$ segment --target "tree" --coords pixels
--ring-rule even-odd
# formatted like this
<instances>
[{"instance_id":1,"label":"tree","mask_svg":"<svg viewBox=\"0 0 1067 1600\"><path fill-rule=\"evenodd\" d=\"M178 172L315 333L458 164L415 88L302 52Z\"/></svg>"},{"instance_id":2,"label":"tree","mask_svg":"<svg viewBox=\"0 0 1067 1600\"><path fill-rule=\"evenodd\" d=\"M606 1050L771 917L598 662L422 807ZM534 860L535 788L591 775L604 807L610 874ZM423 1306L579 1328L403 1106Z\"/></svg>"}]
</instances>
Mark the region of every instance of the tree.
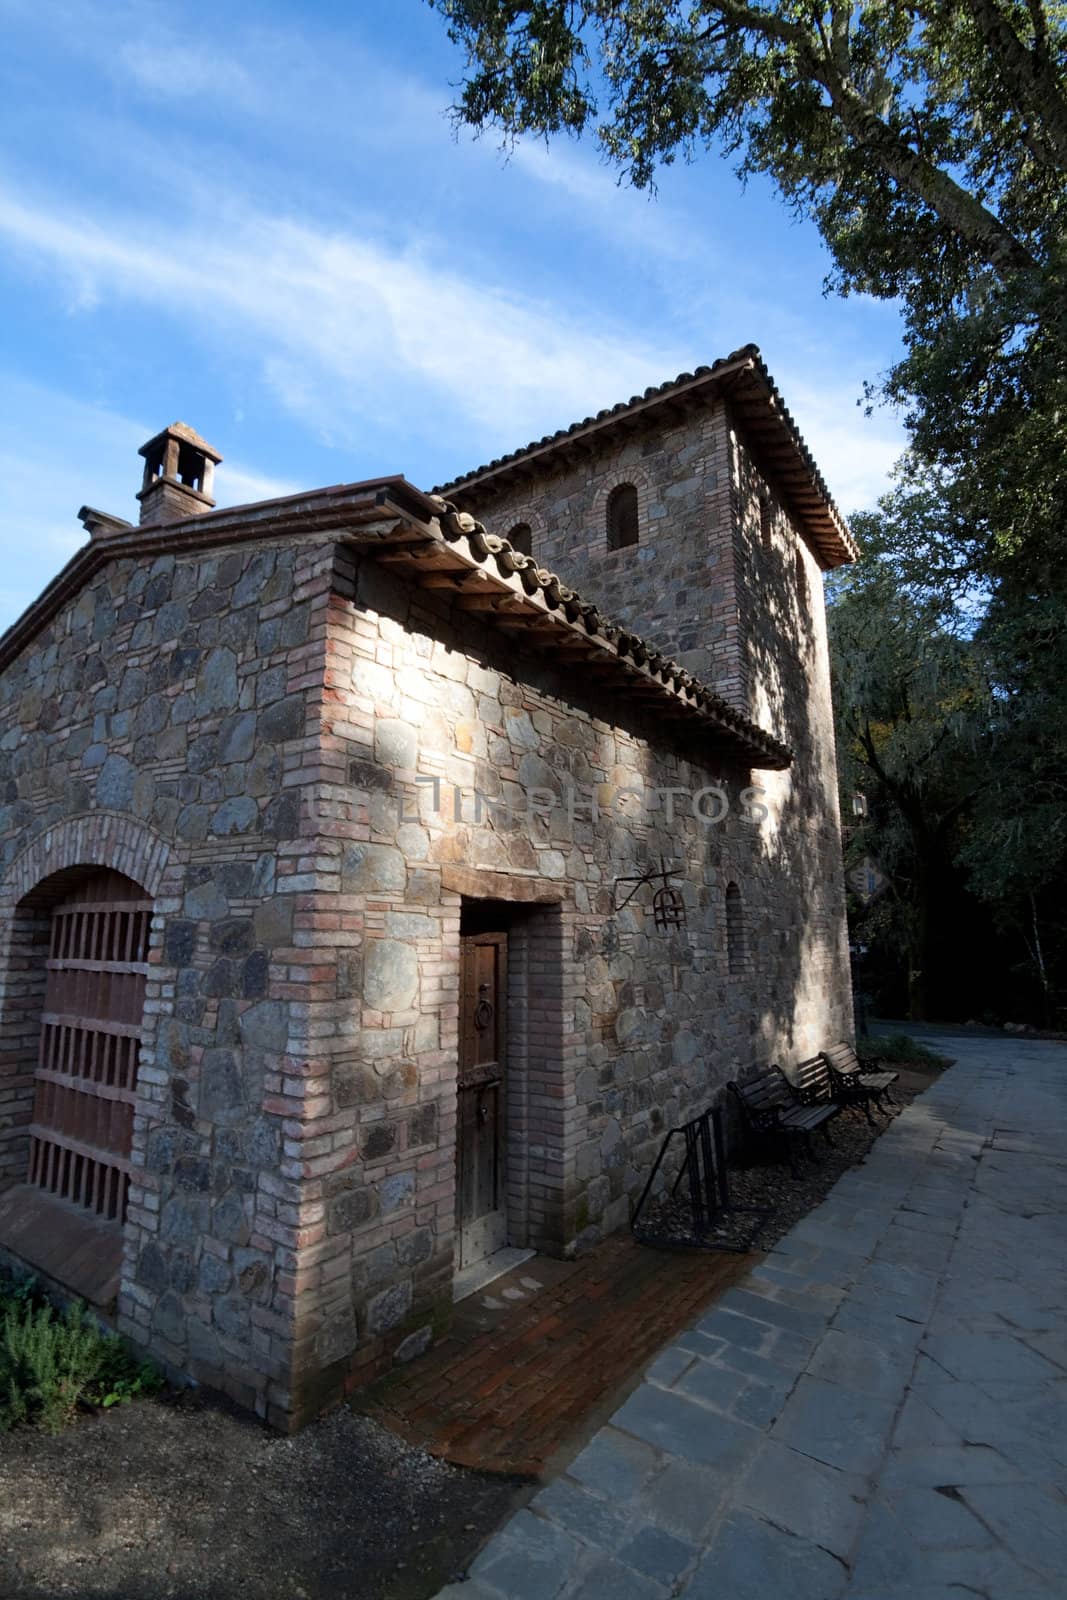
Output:
<instances>
[{"instance_id":1,"label":"tree","mask_svg":"<svg viewBox=\"0 0 1067 1600\"><path fill-rule=\"evenodd\" d=\"M824 9L779 0L763 6L732 0L540 0L429 0L446 18L451 38L466 49L468 73L456 111L461 121L476 128L499 127L505 134L581 132L594 123L604 148L637 185L649 184L657 167L712 143L742 154L741 173L768 172L787 198L812 211L838 264L842 284L881 294L904 294L918 275L942 303L983 264L1002 279L1039 270L1061 244L1063 174L1067 167L1064 6L1035 0L956 0L955 4L831 0Z\"/></svg>"},{"instance_id":2,"label":"tree","mask_svg":"<svg viewBox=\"0 0 1067 1600\"><path fill-rule=\"evenodd\" d=\"M838 748L843 792L861 789L868 797L868 817L848 835L849 860L873 853L889 875L891 890L866 916L865 931L884 970L903 969L909 1014L916 1018L962 1005L968 1015L990 1010L1054 1026L1067 975L1067 599L1001 584L990 596L959 598L958 550L969 545L967 530L954 521L935 489L912 481L883 498L878 510L853 519L865 551L857 565L834 573L829 614Z\"/></svg>"},{"instance_id":3,"label":"tree","mask_svg":"<svg viewBox=\"0 0 1067 1600\"><path fill-rule=\"evenodd\" d=\"M1017 947L1016 967L1029 974L1040 998L1040 1020L1046 1027L1060 1024L1059 1002L1067 993L1067 599L1062 593L1020 596L1005 591L997 594L976 633L974 643L992 687L988 741L990 758L971 815L958 843L957 859L975 893L994 907L997 929Z\"/></svg>"},{"instance_id":4,"label":"tree","mask_svg":"<svg viewBox=\"0 0 1067 1600\"><path fill-rule=\"evenodd\" d=\"M875 915L874 925L881 942L896 950L906 972L908 1013L915 1020L928 1017L936 952L944 931L941 921L959 828L980 794L982 768L987 754L989 693L972 642L946 627L943 600L901 587L892 561L880 553L892 540L892 521L871 513L856 520L865 539L865 555L836 583L829 615L839 756L843 790L860 789L868 798L868 817L849 837L849 855L857 859L872 850L891 880L890 896Z\"/></svg>"},{"instance_id":5,"label":"tree","mask_svg":"<svg viewBox=\"0 0 1067 1600\"><path fill-rule=\"evenodd\" d=\"M1022 553L1038 567L1052 555L1056 570L1067 470L1067 266L1064 235L1067 158L1067 7L1059 0L835 0L814 9L789 0L540 0L429 0L446 18L450 36L466 51L466 76L455 112L460 123L513 136L596 130L603 150L637 185L648 185L659 166L711 146L740 157L739 174L767 173L790 204L814 217L831 254L833 287L901 300L907 354L888 376L887 393L908 409L916 456L969 484L989 527L985 553L995 569ZM1038 461L1046 468L1046 493L1019 493L1018 484Z\"/></svg>"}]
</instances>

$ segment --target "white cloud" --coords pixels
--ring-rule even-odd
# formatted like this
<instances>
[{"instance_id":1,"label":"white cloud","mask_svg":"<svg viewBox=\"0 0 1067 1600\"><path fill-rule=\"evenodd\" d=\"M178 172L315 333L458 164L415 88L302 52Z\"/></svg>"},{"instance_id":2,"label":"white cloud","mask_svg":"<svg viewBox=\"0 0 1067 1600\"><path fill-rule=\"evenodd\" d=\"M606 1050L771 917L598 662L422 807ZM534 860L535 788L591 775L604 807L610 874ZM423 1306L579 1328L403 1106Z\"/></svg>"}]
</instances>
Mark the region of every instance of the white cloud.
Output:
<instances>
[{"instance_id":1,"label":"white cloud","mask_svg":"<svg viewBox=\"0 0 1067 1600\"><path fill-rule=\"evenodd\" d=\"M227 506L252 503L257 501L280 498L298 493L301 486L293 482L275 478L246 470L227 460L216 478L216 493L219 503Z\"/></svg>"},{"instance_id":2,"label":"white cloud","mask_svg":"<svg viewBox=\"0 0 1067 1600\"><path fill-rule=\"evenodd\" d=\"M508 157L512 165L544 187L557 190L578 206L577 218L584 226L594 225L600 233L640 252L645 258L663 263L699 263L705 275L717 269L722 254L707 231L660 199L619 180L618 170L581 154L578 149L558 140L547 146L542 142L528 140L517 143Z\"/></svg>"},{"instance_id":3,"label":"white cloud","mask_svg":"<svg viewBox=\"0 0 1067 1600\"><path fill-rule=\"evenodd\" d=\"M132 82L155 97L186 99L207 97L224 101L233 108L254 109L262 103L262 97L252 77L240 64L227 57L213 53L202 45L195 49L181 44L173 37L154 33L151 37L124 41L113 56L116 72L127 84Z\"/></svg>"},{"instance_id":4,"label":"white cloud","mask_svg":"<svg viewBox=\"0 0 1067 1600\"><path fill-rule=\"evenodd\" d=\"M684 365L684 354L524 294L462 275L455 245L424 240L400 247L230 205L225 230L174 225L168 235L120 212L103 222L37 205L0 189L0 232L78 289L77 304L86 304L86 295L145 303L190 324L195 333L222 330L227 346L255 362L290 410L313 421L333 443L358 439L361 420L413 405L429 417L441 409L475 427L484 448L511 448L516 441L638 391Z\"/></svg>"},{"instance_id":5,"label":"white cloud","mask_svg":"<svg viewBox=\"0 0 1067 1600\"><path fill-rule=\"evenodd\" d=\"M98 7L81 0L94 26L78 28L74 46L98 61L123 89L132 86L154 99L200 103L204 114L257 119L261 137L304 141L317 155L328 142L335 163L377 149L392 163L405 148L424 171L441 167L450 185L490 165L511 168L506 180L540 207L556 201L569 226L588 231L640 257L650 266L700 262L706 272L719 254L708 230L652 195L619 181L619 170L596 158L588 144L577 145L560 137L547 144L532 137L515 143L506 153L492 136L477 137L465 128L453 139L449 129L449 92L444 84L395 68L362 44L358 29L309 32L263 23L231 27L225 34L225 48L199 49L184 43L186 34L158 16L148 31L136 10L116 15L113 6ZM145 161L146 148L140 140L140 151L127 151L126 162ZM152 161L169 154L151 149Z\"/></svg>"},{"instance_id":6,"label":"white cloud","mask_svg":"<svg viewBox=\"0 0 1067 1600\"><path fill-rule=\"evenodd\" d=\"M214 115L226 120L257 118L257 135L275 133L306 138L320 160L327 147L335 160L348 142L364 148L369 141L391 148L432 135L439 146L447 120L448 95L444 82L428 82L391 63L365 38L373 32L356 13L333 24L309 10L286 22L283 8L259 7L243 19L234 8L218 8L210 15L179 0L163 6L154 0L48 0L0 0L5 17L26 38L35 37L53 60L66 54L108 78L120 107L129 95L153 102L169 101L167 138L180 137L182 102L207 122Z\"/></svg>"},{"instance_id":7,"label":"white cloud","mask_svg":"<svg viewBox=\"0 0 1067 1600\"><path fill-rule=\"evenodd\" d=\"M420 472L422 451L449 476L755 338L761 340L841 507L871 502L903 438L890 417L865 421L841 379L843 335L820 342L783 290L792 273L786 241L757 249L747 265L730 255L714 213L623 187L586 144L519 142L504 185L487 170L501 158L492 138L451 142L444 124L445 86L391 64L361 39L358 16L337 29L314 17L298 29L269 12L222 20L202 50L177 12L140 0L56 0L62 46L151 99L167 98L166 140L147 123L95 123L94 163L148 199L85 210L34 188L0 190L0 233L55 274L72 318L138 303L180 323L187 338L247 384L259 383L316 438L350 453L375 443L367 468ZM572 286L543 252L530 255L494 223L494 199L543 222L546 237L578 243L587 254ZM360 163L398 174L399 207L384 207L381 220L352 212L350 195L363 193ZM186 213L156 191L161 171L211 174L185 192ZM233 120L256 133L252 146L224 131ZM5 0L26 19L43 15L26 0ZM777 351L791 358L797 386Z\"/></svg>"}]
</instances>

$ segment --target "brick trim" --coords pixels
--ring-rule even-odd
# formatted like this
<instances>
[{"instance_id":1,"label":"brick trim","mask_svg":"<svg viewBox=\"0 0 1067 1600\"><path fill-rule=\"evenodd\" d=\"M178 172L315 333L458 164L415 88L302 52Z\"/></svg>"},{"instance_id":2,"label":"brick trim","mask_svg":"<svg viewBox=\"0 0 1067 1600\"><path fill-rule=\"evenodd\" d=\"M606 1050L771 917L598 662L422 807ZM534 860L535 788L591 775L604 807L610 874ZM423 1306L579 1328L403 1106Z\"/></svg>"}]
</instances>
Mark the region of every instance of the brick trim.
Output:
<instances>
[{"instance_id":1,"label":"brick trim","mask_svg":"<svg viewBox=\"0 0 1067 1600\"><path fill-rule=\"evenodd\" d=\"M43 832L15 857L0 880L0 904L19 904L47 878L79 866L105 867L119 872L141 885L151 899L156 899L170 856L170 846L153 830L122 813L97 811L63 820Z\"/></svg>"},{"instance_id":2,"label":"brick trim","mask_svg":"<svg viewBox=\"0 0 1067 1600\"><path fill-rule=\"evenodd\" d=\"M596 491L590 513L589 546L591 554L612 555L618 553L608 545L607 507L614 490L629 484L636 490L638 511L638 544L628 548L637 548L646 542L648 533L648 508L653 489L648 473L637 464L620 462L616 470L607 476Z\"/></svg>"},{"instance_id":3,"label":"brick trim","mask_svg":"<svg viewBox=\"0 0 1067 1600\"><path fill-rule=\"evenodd\" d=\"M35 1084L41 1010L44 1002L51 907L87 869L111 868L139 884L156 901L170 854L169 846L149 828L120 813L96 812L65 820L44 831L15 858L0 881L0 911L5 927L0 959L0 1192L24 1177Z\"/></svg>"}]
</instances>

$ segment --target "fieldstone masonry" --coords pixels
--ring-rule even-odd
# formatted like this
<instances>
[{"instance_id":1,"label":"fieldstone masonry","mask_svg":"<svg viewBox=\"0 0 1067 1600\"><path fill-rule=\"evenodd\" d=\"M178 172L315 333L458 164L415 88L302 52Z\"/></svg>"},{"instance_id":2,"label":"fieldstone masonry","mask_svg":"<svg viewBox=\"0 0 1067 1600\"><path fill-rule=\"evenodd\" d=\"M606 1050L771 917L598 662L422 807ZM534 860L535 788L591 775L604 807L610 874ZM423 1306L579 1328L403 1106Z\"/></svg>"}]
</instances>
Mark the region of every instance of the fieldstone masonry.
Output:
<instances>
[{"instance_id":1,"label":"fieldstone masonry","mask_svg":"<svg viewBox=\"0 0 1067 1600\"><path fill-rule=\"evenodd\" d=\"M768 546L758 504L767 487L720 400L679 423L652 422L577 475L535 483L520 500L477 509L494 528L529 521L536 554L712 682L722 697L791 747L788 771L752 771L748 745L709 737L697 714L621 691L612 656L603 675L468 606L448 579L410 581L402 541L433 536L442 505L394 479L221 513L198 504L184 522L140 526L85 512L94 539L0 644L0 893L4 910L0 1020L0 1189L24 1180L49 910L84 870L107 865L133 879L154 903L118 1326L161 1359L290 1428L389 1363L421 1354L449 1316L453 1275L460 920L476 902L506 904L509 929L509 1242L569 1254L624 1226L665 1129L708 1103L728 1077L758 1061L795 1058L851 1031L834 762L819 563L780 504ZM662 856L676 861L688 922L666 933L653 927L646 897L617 911L614 882ZM605 557L602 515L611 486L624 480L639 487L640 544ZM717 791L706 822L690 797ZM797 597L797 560L808 575L808 600ZM735 947L726 951L728 888Z\"/></svg>"},{"instance_id":2,"label":"fieldstone masonry","mask_svg":"<svg viewBox=\"0 0 1067 1600\"><path fill-rule=\"evenodd\" d=\"M595 598L614 619L645 636L732 701L743 700L742 655L738 646L735 529L739 496L735 441L721 401L704 410L632 433L620 447L601 449L578 465L547 463L515 487L489 482L450 486L446 493L504 537L515 524L527 523L532 529L532 553L541 565L563 573L576 589ZM607 501L613 488L626 482L637 488L639 545L610 551L606 537Z\"/></svg>"},{"instance_id":3,"label":"fieldstone masonry","mask_svg":"<svg viewBox=\"0 0 1067 1600\"><path fill-rule=\"evenodd\" d=\"M149 891L155 906L133 1152L137 1173L130 1198L119 1325L176 1369L192 1372L262 1410L269 1392L286 1393L300 1199L287 1126L289 1070L306 1055L306 1025L295 1002L304 997L313 901L305 763L317 753L316 697L322 648L312 623L328 602L331 551L278 546L183 561L171 555L115 562L52 622L0 679L0 768L9 793L2 817L6 928L11 928L3 1011L5 1084L0 1169L7 1183L22 1178L31 1105L43 963L26 960L49 904L87 863L112 865Z\"/></svg>"}]
</instances>

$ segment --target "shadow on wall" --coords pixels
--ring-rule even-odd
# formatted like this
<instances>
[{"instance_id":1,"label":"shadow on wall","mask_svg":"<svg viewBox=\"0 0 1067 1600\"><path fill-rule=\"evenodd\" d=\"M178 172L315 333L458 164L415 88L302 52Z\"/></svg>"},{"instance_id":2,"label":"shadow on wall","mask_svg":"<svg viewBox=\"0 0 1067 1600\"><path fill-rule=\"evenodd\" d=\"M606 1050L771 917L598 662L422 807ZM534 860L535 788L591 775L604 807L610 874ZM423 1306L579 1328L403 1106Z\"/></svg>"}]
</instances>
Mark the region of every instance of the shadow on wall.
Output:
<instances>
[{"instance_id":1,"label":"shadow on wall","mask_svg":"<svg viewBox=\"0 0 1067 1600\"><path fill-rule=\"evenodd\" d=\"M536 844L582 853L590 869L579 887L570 957L581 975L567 1027L583 1057L576 1084L591 1180L608 1182L612 1201L636 1190L665 1130L718 1097L729 1079L777 1059L787 1066L848 1032L848 996L832 744L825 745L821 682L808 689L813 653L809 634L797 624L775 639L772 618L753 648L752 671L767 683L768 725L797 750L794 771L784 774L754 773L728 755L708 756L706 734L683 726L665 741L662 724L619 695L605 694L581 674L557 671L543 654L527 653L446 602L413 594L400 580L365 562L360 572L359 605L416 634L415 651L425 660L441 645L513 679L515 705L540 698L560 716L569 705L633 738L619 740L622 767L599 765L586 741L561 724L555 745L537 767L537 781L560 800L549 816L532 821ZM616 911L614 880L659 864L660 858L682 862L687 926L664 931L654 928L646 896ZM525 817L486 817L452 828L455 858L489 867L523 862ZM690 794L721 783L729 801L723 820L706 825L685 808L651 804L652 793L670 785ZM470 787L492 802L506 790L495 764L472 750L464 759ZM607 795L599 820L566 817L566 790ZM769 816L761 822L746 819L741 795L753 786L764 787ZM780 609L792 600L784 572L796 571L791 562L783 567Z\"/></svg>"}]
</instances>

